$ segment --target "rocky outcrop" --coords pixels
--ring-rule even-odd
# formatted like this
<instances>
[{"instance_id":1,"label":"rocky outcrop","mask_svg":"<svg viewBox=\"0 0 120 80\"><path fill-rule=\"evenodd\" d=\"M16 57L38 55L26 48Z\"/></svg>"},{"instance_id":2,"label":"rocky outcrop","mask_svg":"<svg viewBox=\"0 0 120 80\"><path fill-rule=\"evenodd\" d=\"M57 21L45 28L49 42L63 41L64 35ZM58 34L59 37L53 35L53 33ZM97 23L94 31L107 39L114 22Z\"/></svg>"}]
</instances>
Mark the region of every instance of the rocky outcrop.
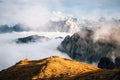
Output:
<instances>
[{"instance_id":1,"label":"rocky outcrop","mask_svg":"<svg viewBox=\"0 0 120 80\"><path fill-rule=\"evenodd\" d=\"M115 64L113 63L112 59L106 57L102 57L99 62L98 65L99 68L108 69L114 69L115 68Z\"/></svg>"},{"instance_id":2,"label":"rocky outcrop","mask_svg":"<svg viewBox=\"0 0 120 80\"><path fill-rule=\"evenodd\" d=\"M72 58L79 61L85 61L90 63L94 62L98 62L102 57L107 57L105 56L112 57L112 55L118 56L119 54L120 56L119 51L119 49L120 47L115 43L111 41L103 40L105 39L100 39L96 41L93 38L94 31L91 29L85 29L81 31L73 34L74 35L70 36L69 35L64 38L64 39L58 47L58 51L59 50L66 53Z\"/></svg>"},{"instance_id":3,"label":"rocky outcrop","mask_svg":"<svg viewBox=\"0 0 120 80\"><path fill-rule=\"evenodd\" d=\"M120 56L115 58L115 62L116 68L120 68Z\"/></svg>"},{"instance_id":4,"label":"rocky outcrop","mask_svg":"<svg viewBox=\"0 0 120 80\"><path fill-rule=\"evenodd\" d=\"M120 69L120 56L119 56L114 59L112 59L108 57L102 57L99 62L98 65L99 68L106 69Z\"/></svg>"},{"instance_id":5,"label":"rocky outcrop","mask_svg":"<svg viewBox=\"0 0 120 80\"><path fill-rule=\"evenodd\" d=\"M40 42L49 40L49 38L44 36L35 35L31 35L31 36L24 37L22 38L18 38L16 41L16 43L27 43L39 41Z\"/></svg>"}]
</instances>

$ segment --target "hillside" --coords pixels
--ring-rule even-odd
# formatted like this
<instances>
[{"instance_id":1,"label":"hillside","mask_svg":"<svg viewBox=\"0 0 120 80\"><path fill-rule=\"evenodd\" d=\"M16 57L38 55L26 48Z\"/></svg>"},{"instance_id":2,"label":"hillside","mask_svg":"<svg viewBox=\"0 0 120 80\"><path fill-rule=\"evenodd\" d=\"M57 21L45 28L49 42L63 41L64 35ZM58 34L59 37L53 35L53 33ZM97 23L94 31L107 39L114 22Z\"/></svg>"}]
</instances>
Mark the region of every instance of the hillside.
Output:
<instances>
[{"instance_id":1,"label":"hillside","mask_svg":"<svg viewBox=\"0 0 120 80\"><path fill-rule=\"evenodd\" d=\"M0 80L118 80L120 77L119 78L120 72L120 70L103 70L91 65L80 62L77 62L69 59L63 58L57 56L54 56L40 60L30 60L26 59L21 61L17 63L13 66L7 69L0 71Z\"/></svg>"}]
</instances>

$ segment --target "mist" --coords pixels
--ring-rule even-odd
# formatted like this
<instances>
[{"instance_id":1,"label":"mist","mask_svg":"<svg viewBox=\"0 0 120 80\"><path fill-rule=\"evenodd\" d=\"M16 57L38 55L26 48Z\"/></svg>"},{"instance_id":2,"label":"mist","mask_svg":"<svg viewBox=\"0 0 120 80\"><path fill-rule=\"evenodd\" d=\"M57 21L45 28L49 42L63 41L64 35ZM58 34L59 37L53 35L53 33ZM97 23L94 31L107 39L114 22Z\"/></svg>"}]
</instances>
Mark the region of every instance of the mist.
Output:
<instances>
[{"instance_id":1,"label":"mist","mask_svg":"<svg viewBox=\"0 0 120 80\"><path fill-rule=\"evenodd\" d=\"M56 15L61 14L65 16L70 16L84 19L95 20L101 18L99 17L112 18L120 18L119 13L119 0L113 0L107 1L109 0L101 1L91 0L87 1L81 0L82 1L66 0L67 1L61 0L27 0L0 0L0 25L6 24L11 25L13 25L19 23L27 25L30 28L34 30L37 30L38 28L43 29L48 26L43 26L53 17L54 13ZM91 2L95 3L94 4L94 5L90 3ZM105 8L102 7L104 6ZM112 14L109 14L110 13ZM55 18L56 20L56 17Z\"/></svg>"},{"instance_id":2,"label":"mist","mask_svg":"<svg viewBox=\"0 0 120 80\"><path fill-rule=\"evenodd\" d=\"M13 0L9 0L11 1L3 0L5 1L1 2L0 13L0 24L4 24L13 25L19 23L24 24L28 26L30 27L28 28L34 29L32 30L39 28L40 26L42 30L43 27L42 26L47 22L48 22L49 19L51 14L50 11L50 10L47 5L48 4L47 2L49 1L45 0L43 1L39 0L41 1L35 0L36 1L28 0L30 1L26 0L17 0L19 1Z\"/></svg>"},{"instance_id":3,"label":"mist","mask_svg":"<svg viewBox=\"0 0 120 80\"><path fill-rule=\"evenodd\" d=\"M51 21L55 21L53 23L58 21L59 24L61 19L64 23L66 18L70 17L70 19L75 18L77 18L78 22L73 22L68 19L69 23L74 24L72 25L72 29L74 33L74 27L75 25L77 30L79 26L80 28L81 34L86 37L86 32L83 31L83 28L88 27L86 28L90 28L93 32L92 38L95 42L99 40L102 40L111 42L115 42L116 44L120 44L120 36L119 38L120 32L120 21L117 20L120 19L120 14L119 16L120 10L120 4L119 6L120 1L118 0L107 0L103 1L91 0L87 1L83 0L78 1L72 0L0 0L0 25L2 25L6 24L10 26L12 26L16 24L20 24L24 25L22 26L31 30L27 32L26 31L16 32L12 31L12 33L8 33L0 34L0 66L0 70L4 69L14 64L18 61L26 58L31 59L41 59L49 56L56 55L69 58L67 55L61 52L56 49L63 39L55 39L55 37L62 36L63 38L67 35L72 35L68 33L60 33L56 32L48 33L40 32L45 30L49 31L51 29L48 28L50 20ZM35 34L48 37L51 39L48 41L38 42L26 44L16 44L15 41L18 38L25 37L30 35L34 35ZM99 21L99 17L100 18L103 17L108 20L102 21L104 22ZM65 30L64 28L61 28L61 26L63 26L67 23L63 24L61 22L60 26L60 29ZM56 24L58 26L52 25L50 26L52 26L51 30L52 29L59 26Z\"/></svg>"},{"instance_id":4,"label":"mist","mask_svg":"<svg viewBox=\"0 0 120 80\"><path fill-rule=\"evenodd\" d=\"M95 41L102 40L110 42L115 42L116 44L120 44L120 35L119 37L120 33L120 21L119 20L115 20L113 19L111 20L107 20L98 24L95 26L94 25L93 31L94 35L93 33L93 38Z\"/></svg>"},{"instance_id":5,"label":"mist","mask_svg":"<svg viewBox=\"0 0 120 80\"><path fill-rule=\"evenodd\" d=\"M98 63L101 58L104 57L108 57L113 59L113 61L116 57L120 56L120 35L119 37L120 33L120 22L118 18L118 20L116 19L110 19L112 20L108 20L100 21L94 24L95 23L91 23L95 25L86 24L89 26L85 27L84 26L80 28L80 31L75 33L71 36L67 35L58 47L58 51L59 50L66 53L67 54L73 59L80 61L91 63ZM92 27L89 27L90 26Z\"/></svg>"},{"instance_id":6,"label":"mist","mask_svg":"<svg viewBox=\"0 0 120 80\"><path fill-rule=\"evenodd\" d=\"M13 33L9 34L9 33L4 34L0 34L0 46L1 44L0 53L0 70L4 69L13 65L17 62L23 59L27 58L31 60L31 59L34 60L38 60L51 56L59 56L69 58L67 55L61 52L56 49L58 45L59 45L62 40L63 39L55 39L55 37L59 36L66 37L64 36L68 34L64 33L46 33L42 32L44 33L40 32L41 33L35 32L23 32L19 33ZM31 35L35 35L33 34L45 36L50 38L50 40L49 41L37 42L31 43L21 44L17 44L15 41L17 38L24 37Z\"/></svg>"}]
</instances>

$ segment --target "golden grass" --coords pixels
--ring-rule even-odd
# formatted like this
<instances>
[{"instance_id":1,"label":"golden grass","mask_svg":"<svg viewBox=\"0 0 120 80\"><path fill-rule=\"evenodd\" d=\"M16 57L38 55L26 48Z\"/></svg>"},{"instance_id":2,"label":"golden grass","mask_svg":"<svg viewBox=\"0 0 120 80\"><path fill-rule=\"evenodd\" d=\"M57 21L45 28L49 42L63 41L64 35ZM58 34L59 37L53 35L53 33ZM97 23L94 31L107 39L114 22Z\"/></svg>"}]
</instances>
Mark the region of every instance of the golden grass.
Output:
<instances>
[{"instance_id":1,"label":"golden grass","mask_svg":"<svg viewBox=\"0 0 120 80\"><path fill-rule=\"evenodd\" d=\"M42 60L30 60L26 59L21 61L17 63L13 66L7 69L0 72L0 80L110 80L109 78L113 77L120 71L118 70L103 70L91 65L85 63L79 62L78 62L71 60L63 58L57 56L53 56L53 57L46 58ZM105 78L107 79L104 79Z\"/></svg>"}]
</instances>

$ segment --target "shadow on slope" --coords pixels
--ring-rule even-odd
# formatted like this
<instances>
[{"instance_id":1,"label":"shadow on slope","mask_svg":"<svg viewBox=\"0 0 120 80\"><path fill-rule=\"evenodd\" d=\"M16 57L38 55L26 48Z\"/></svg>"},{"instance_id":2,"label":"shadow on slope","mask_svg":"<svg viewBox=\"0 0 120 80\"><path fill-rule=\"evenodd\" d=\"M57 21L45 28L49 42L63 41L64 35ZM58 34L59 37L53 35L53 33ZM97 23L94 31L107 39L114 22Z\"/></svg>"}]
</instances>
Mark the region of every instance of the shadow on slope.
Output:
<instances>
[{"instance_id":1,"label":"shadow on slope","mask_svg":"<svg viewBox=\"0 0 120 80\"><path fill-rule=\"evenodd\" d=\"M0 71L0 80L94 80L92 79L97 80L99 79L98 77L100 77L100 79L101 80L103 80L104 77L109 76L105 79L108 80L109 80L109 78L113 77L117 74L118 70L103 70L91 65L84 63L78 62L71 60L63 58L57 57L58 56L54 56L52 57L46 58L42 60L30 60L26 59L21 61L17 63L13 66L7 69ZM101 78L101 77L102 75L103 77L102 79ZM116 78L115 80L117 80Z\"/></svg>"},{"instance_id":2,"label":"shadow on slope","mask_svg":"<svg viewBox=\"0 0 120 80\"><path fill-rule=\"evenodd\" d=\"M31 60L33 61L26 59L19 62L13 66L7 69L0 72L0 80L32 80L41 79L39 80L44 79L44 80L46 79L53 80L53 79L57 80L61 80L62 78L62 80L71 79L71 78L79 73L87 72L90 71L98 69L98 68L95 67L87 64L83 63L76 62L71 60L58 57L57 57L53 56L55 57L51 57L41 60Z\"/></svg>"},{"instance_id":3,"label":"shadow on slope","mask_svg":"<svg viewBox=\"0 0 120 80\"><path fill-rule=\"evenodd\" d=\"M81 74L81 73L77 75L72 79L74 80L119 80L120 78L120 69L109 70L107 69L98 69L100 70L96 70L88 72Z\"/></svg>"}]
</instances>

